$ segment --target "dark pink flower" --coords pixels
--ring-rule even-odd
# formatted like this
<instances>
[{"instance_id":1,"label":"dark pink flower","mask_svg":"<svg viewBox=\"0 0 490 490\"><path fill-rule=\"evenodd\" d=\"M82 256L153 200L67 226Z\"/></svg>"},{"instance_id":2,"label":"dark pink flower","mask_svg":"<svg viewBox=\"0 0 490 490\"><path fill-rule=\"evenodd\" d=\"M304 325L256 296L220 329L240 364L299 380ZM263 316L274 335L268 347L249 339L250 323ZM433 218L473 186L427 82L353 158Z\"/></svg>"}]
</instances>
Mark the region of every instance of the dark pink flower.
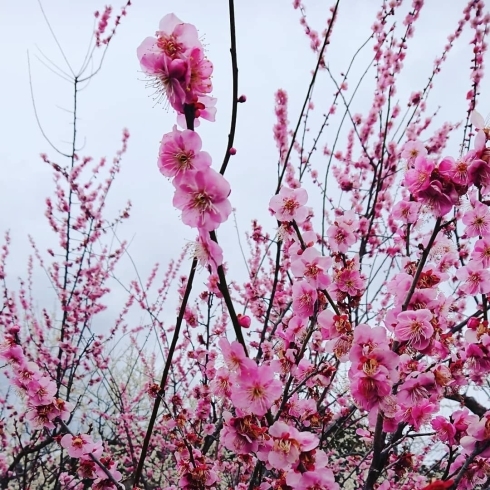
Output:
<instances>
[{"instance_id":1,"label":"dark pink flower","mask_svg":"<svg viewBox=\"0 0 490 490\"><path fill-rule=\"evenodd\" d=\"M239 454L248 454L257 452L259 445L263 438L263 433L268 430L260 426L256 417L252 415L247 415L243 417L232 417L232 413L224 412L223 416L224 420L223 428L221 431L221 436L223 444L226 448Z\"/></svg>"},{"instance_id":2,"label":"dark pink flower","mask_svg":"<svg viewBox=\"0 0 490 490\"><path fill-rule=\"evenodd\" d=\"M444 186L439 180L432 180L429 185L422 190L416 193L417 200L418 200L428 205L436 217L442 217L448 213L458 201L458 195L453 186L449 185Z\"/></svg>"}]
</instances>

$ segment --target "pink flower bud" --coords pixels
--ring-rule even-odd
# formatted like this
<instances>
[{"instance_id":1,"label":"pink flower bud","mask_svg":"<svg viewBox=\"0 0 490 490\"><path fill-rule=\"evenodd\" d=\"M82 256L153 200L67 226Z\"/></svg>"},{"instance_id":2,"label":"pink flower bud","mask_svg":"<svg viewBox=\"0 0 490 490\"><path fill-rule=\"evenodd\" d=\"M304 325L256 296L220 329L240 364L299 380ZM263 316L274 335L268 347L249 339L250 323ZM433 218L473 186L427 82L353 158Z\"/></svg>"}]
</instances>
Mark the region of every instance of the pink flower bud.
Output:
<instances>
[{"instance_id":1,"label":"pink flower bud","mask_svg":"<svg viewBox=\"0 0 490 490\"><path fill-rule=\"evenodd\" d=\"M233 147L231 147L229 151L230 155L235 155L236 153L236 149Z\"/></svg>"},{"instance_id":2,"label":"pink flower bud","mask_svg":"<svg viewBox=\"0 0 490 490\"><path fill-rule=\"evenodd\" d=\"M237 100L238 103L243 103L247 101L245 100L247 100L245 95L241 95Z\"/></svg>"},{"instance_id":3,"label":"pink flower bud","mask_svg":"<svg viewBox=\"0 0 490 490\"><path fill-rule=\"evenodd\" d=\"M249 328L251 324L251 319L249 316L240 314L237 314L237 317L239 325L243 328Z\"/></svg>"}]
</instances>

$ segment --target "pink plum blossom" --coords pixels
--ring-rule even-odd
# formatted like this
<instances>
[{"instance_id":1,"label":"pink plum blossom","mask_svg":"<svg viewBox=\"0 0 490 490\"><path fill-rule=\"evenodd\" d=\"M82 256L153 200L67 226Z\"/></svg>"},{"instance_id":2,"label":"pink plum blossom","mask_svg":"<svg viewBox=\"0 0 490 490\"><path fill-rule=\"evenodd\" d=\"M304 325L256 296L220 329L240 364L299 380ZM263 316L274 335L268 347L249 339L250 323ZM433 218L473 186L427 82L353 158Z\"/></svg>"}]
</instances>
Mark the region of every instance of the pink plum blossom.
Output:
<instances>
[{"instance_id":1,"label":"pink plum blossom","mask_svg":"<svg viewBox=\"0 0 490 490\"><path fill-rule=\"evenodd\" d=\"M469 295L482 294L488 294L490 291L490 273L487 269L483 269L480 263L473 261L469 261L466 265L462 267L457 271L456 275L459 280L463 281L463 283L460 287L462 291Z\"/></svg>"},{"instance_id":2,"label":"pink plum blossom","mask_svg":"<svg viewBox=\"0 0 490 490\"><path fill-rule=\"evenodd\" d=\"M236 383L232 387L231 400L236 408L240 409L247 413L261 416L265 415L275 401L278 399L282 392L282 383L278 380L274 378L274 371L268 365L256 366L256 367L238 375L237 374Z\"/></svg>"},{"instance_id":3,"label":"pink plum blossom","mask_svg":"<svg viewBox=\"0 0 490 490\"><path fill-rule=\"evenodd\" d=\"M221 175L209 167L204 170L199 170L185 173L185 178L172 181L176 190L173 201L174 206L182 211L182 221L187 225L209 231L217 229L221 223L225 221L230 214L232 209L228 197L230 193L230 188L229 183Z\"/></svg>"},{"instance_id":4,"label":"pink plum blossom","mask_svg":"<svg viewBox=\"0 0 490 490\"><path fill-rule=\"evenodd\" d=\"M427 154L427 150L424 145L421 141L416 140L414 141L409 141L403 145L402 150L400 156L404 159L411 161L415 160L418 156L425 157Z\"/></svg>"},{"instance_id":5,"label":"pink plum blossom","mask_svg":"<svg viewBox=\"0 0 490 490\"><path fill-rule=\"evenodd\" d=\"M298 258L291 263L291 270L295 276L299 278L304 277L314 288L323 289L327 288L331 282L327 272L333 261L328 257L323 257L317 249L313 247L307 247Z\"/></svg>"},{"instance_id":6,"label":"pink plum blossom","mask_svg":"<svg viewBox=\"0 0 490 490\"><path fill-rule=\"evenodd\" d=\"M188 130L180 131L174 126L173 131L163 136L159 152L158 165L160 171L164 176L171 177L182 177L188 170L200 170L205 169L211 165L211 157L207 152L201 151L202 144L200 136L196 132Z\"/></svg>"},{"instance_id":7,"label":"pink plum blossom","mask_svg":"<svg viewBox=\"0 0 490 490\"><path fill-rule=\"evenodd\" d=\"M473 251L471 255L471 260L477 263L481 263L481 266L485 269L490 268L490 238L484 238L479 240L475 243Z\"/></svg>"},{"instance_id":8,"label":"pink plum blossom","mask_svg":"<svg viewBox=\"0 0 490 490\"><path fill-rule=\"evenodd\" d=\"M269 433L272 437L274 442L271 450L268 456L268 461L273 468L280 469L286 469L298 460L301 453L313 450L318 446L319 442L318 438L309 432L301 432L282 421L276 421L269 429Z\"/></svg>"},{"instance_id":9,"label":"pink plum blossom","mask_svg":"<svg viewBox=\"0 0 490 490\"><path fill-rule=\"evenodd\" d=\"M92 452L95 446L93 440L89 435L83 434L79 434L74 436L70 434L65 434L61 439L61 446L66 449L70 457L79 458Z\"/></svg>"},{"instance_id":10,"label":"pink plum blossom","mask_svg":"<svg viewBox=\"0 0 490 490\"><path fill-rule=\"evenodd\" d=\"M430 184L430 177L435 167L434 162L422 156L419 156L415 159L413 167L406 172L404 183L411 193L414 194L427 188Z\"/></svg>"},{"instance_id":11,"label":"pink plum blossom","mask_svg":"<svg viewBox=\"0 0 490 490\"><path fill-rule=\"evenodd\" d=\"M490 212L487 205L480 202L476 202L471 209L466 212L463 216L462 221L466 226L464 232L467 237L475 237L480 236L487 237L490 233Z\"/></svg>"},{"instance_id":12,"label":"pink plum blossom","mask_svg":"<svg viewBox=\"0 0 490 490\"><path fill-rule=\"evenodd\" d=\"M433 335L434 329L430 322L433 316L431 312L427 309L420 309L413 311L405 311L398 314L397 319L397 324L395 328L395 334L397 339L401 341L406 341L414 348L418 350L423 350L429 345L431 336Z\"/></svg>"},{"instance_id":13,"label":"pink plum blossom","mask_svg":"<svg viewBox=\"0 0 490 490\"><path fill-rule=\"evenodd\" d=\"M312 316L314 312L315 305L317 298L317 290L306 281L299 281L294 283L292 287L293 299L293 312L301 318L306 318Z\"/></svg>"},{"instance_id":14,"label":"pink plum blossom","mask_svg":"<svg viewBox=\"0 0 490 490\"><path fill-rule=\"evenodd\" d=\"M303 222L306 218L308 214L307 208L304 205L306 204L308 197L306 190L302 188L293 189L286 187L282 187L278 194L272 197L270 201L269 206L278 221L285 221L289 222L294 220L299 223Z\"/></svg>"}]
</instances>

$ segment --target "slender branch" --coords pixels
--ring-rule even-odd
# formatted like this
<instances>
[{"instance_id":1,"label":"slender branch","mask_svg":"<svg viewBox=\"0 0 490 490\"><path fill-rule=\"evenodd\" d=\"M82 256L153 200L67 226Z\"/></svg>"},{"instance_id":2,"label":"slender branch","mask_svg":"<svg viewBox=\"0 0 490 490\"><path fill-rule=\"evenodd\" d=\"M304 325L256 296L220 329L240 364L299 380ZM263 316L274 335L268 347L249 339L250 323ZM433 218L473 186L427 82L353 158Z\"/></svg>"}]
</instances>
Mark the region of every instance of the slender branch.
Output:
<instances>
[{"instance_id":1,"label":"slender branch","mask_svg":"<svg viewBox=\"0 0 490 490\"><path fill-rule=\"evenodd\" d=\"M146 434L137 468L134 477L133 486L137 487L142 474L144 464L157 415L161 400L162 400L168 375L172 362L173 355L175 351L185 311L189 298L197 265L197 260L195 257L192 262L192 263L186 288L178 316L171 344L168 354L163 373L158 394L156 398Z\"/></svg>"},{"instance_id":2,"label":"slender branch","mask_svg":"<svg viewBox=\"0 0 490 490\"><path fill-rule=\"evenodd\" d=\"M238 69L237 60L236 37L235 23L234 0L229 0L229 11L230 33L231 46L230 50L232 65L232 111L230 129L227 147L223 162L221 167L220 172L223 175L226 170L231 155L230 151L233 145L235 134L237 117L238 97Z\"/></svg>"},{"instance_id":3,"label":"slender branch","mask_svg":"<svg viewBox=\"0 0 490 490\"><path fill-rule=\"evenodd\" d=\"M248 352L245 341L232 300L230 294L225 275L222 265L220 265L217 270L218 274L219 282L218 286L226 305L234 328L235 334L239 343L243 346L245 353L248 358ZM214 230L210 234L211 239L218 244L216 233Z\"/></svg>"}]
</instances>

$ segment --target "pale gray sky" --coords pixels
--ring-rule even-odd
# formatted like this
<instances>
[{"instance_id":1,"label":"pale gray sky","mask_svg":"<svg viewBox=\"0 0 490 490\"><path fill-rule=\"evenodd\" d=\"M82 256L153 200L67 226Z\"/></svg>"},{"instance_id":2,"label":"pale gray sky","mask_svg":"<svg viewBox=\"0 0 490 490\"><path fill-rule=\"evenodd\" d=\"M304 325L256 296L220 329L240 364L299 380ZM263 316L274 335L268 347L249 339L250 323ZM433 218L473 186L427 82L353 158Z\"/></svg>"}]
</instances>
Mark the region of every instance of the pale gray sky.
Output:
<instances>
[{"instance_id":1,"label":"pale gray sky","mask_svg":"<svg viewBox=\"0 0 490 490\"><path fill-rule=\"evenodd\" d=\"M170 131L175 120L174 114L154 105L139 69L136 48L145 37L154 34L161 17L172 11L185 22L194 23L204 37L209 57L214 65L214 96L218 98L217 123L204 122L198 130L203 140L203 148L213 156L215 168L219 168L226 145L229 124L231 88L227 0L134 0L109 49L102 71L80 95L80 132L87 141L82 154L111 157L118 148L122 127L130 129L129 153L124 158L122 171L112 192L110 209L119 209L128 198L133 202L132 218L120 231L121 238L132 239L130 251L143 278L156 260L165 265L171 257L176 257L187 240L195 239L195 232L180 224L177 211L171 206L173 187L157 171L156 158L161 135ZM53 143L62 147L70 136L70 115L62 110L72 108L72 87L52 74L37 59L41 51L60 67L67 69L42 16L37 0L0 1L0 40L3 67L0 85L0 161L2 172L0 183L0 231L11 229L13 242L10 266L11 280L25 272L25 258L29 250L26 233L34 235L41 249L45 249L53 238L44 219L44 199L52 190L51 171L37 156L43 151L57 158L42 136L35 120L30 93L26 51L31 55L32 81L40 121ZM268 202L275 188L277 153L272 137L274 93L279 87L287 90L290 97L289 120L295 125L316 59L299 23L299 13L293 10L290 0L236 0L240 94L247 94L247 103L240 105L236 141L237 155L232 158L226 175L232 186L231 201L236 208L240 231L245 231L253 217L259 217L272 232L275 222L267 213ZM423 87L449 33L453 31L466 0L427 0L406 60L398 91L401 102L411 93ZM72 66L76 69L82 61L93 26L93 12L105 5L99 0L43 0L44 9ZM334 73L345 71L354 52L367 37L379 2L372 0L341 0L337 24L327 58ZM439 121L464 119L467 107L465 97L469 87L470 38L466 31L436 83L429 107L442 106ZM232 218L218 231L231 272L243 271ZM323 73L316 88L314 124L329 107L334 89ZM324 0L311 0L307 3L310 22L318 30L324 29L330 3ZM366 112L370 105L373 84L371 76L359 93L356 112ZM369 46L360 57L354 73L362 73L373 55ZM119 277L126 282L135 275L126 261L126 267L120 270ZM483 114L490 112L490 96L483 92L480 107ZM319 154L315 161L318 169L324 162ZM334 134L331 128L326 134L331 142ZM355 74L349 80L351 87L357 81Z\"/></svg>"}]
</instances>

